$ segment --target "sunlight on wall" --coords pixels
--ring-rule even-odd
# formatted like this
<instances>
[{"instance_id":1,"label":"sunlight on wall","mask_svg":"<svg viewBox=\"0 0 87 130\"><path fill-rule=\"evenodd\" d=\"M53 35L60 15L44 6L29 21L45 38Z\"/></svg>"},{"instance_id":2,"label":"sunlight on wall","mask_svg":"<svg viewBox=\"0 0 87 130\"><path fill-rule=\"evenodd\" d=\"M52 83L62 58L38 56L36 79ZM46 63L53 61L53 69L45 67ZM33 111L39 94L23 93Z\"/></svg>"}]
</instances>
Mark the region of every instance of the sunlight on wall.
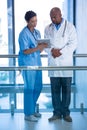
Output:
<instances>
[{"instance_id":1,"label":"sunlight on wall","mask_svg":"<svg viewBox=\"0 0 87 130\"><path fill-rule=\"evenodd\" d=\"M8 28L7 15L7 3L1 0L0 1L1 5L0 3L0 48L4 45L6 45L8 40ZM7 53L7 50L4 51L3 47L0 52L0 54ZM3 15L3 11L4 9L4 13Z\"/></svg>"},{"instance_id":2,"label":"sunlight on wall","mask_svg":"<svg viewBox=\"0 0 87 130\"><path fill-rule=\"evenodd\" d=\"M36 29L37 28L40 30L42 38L43 38L44 28L49 22L50 24L50 19L49 15L50 11L51 8L56 6L57 7L61 8L62 11L62 9L64 0L31 0L33 1L29 0L21 0L23 1L19 0L15 0L15 26L16 36L15 34L16 38L16 44L18 41L18 35L21 30L26 24L25 19L24 21L24 16L26 11L31 10L35 11L37 14L38 21ZM18 48L16 45L16 50L17 52Z\"/></svg>"},{"instance_id":3,"label":"sunlight on wall","mask_svg":"<svg viewBox=\"0 0 87 130\"><path fill-rule=\"evenodd\" d=\"M42 38L44 37L44 30L45 26L51 22L50 19L49 13L50 13L51 8L55 7L59 7L63 12L63 4L64 0L31 0L33 1L29 0L15 0L15 33L16 49L16 53L18 53L19 46L17 45L19 45L18 42L18 37L19 33L24 27L25 25L26 27L26 23L24 17L24 16L26 12L26 11L31 10L35 11L37 14L37 20L38 18L37 26L36 28L40 30ZM43 83L47 83L51 82L49 80L48 74L45 70L45 72L43 72ZM43 59L42 64L43 66L47 66L47 58L46 60L44 59ZM17 78L17 82L19 82L19 80L18 80L19 78Z\"/></svg>"}]
</instances>

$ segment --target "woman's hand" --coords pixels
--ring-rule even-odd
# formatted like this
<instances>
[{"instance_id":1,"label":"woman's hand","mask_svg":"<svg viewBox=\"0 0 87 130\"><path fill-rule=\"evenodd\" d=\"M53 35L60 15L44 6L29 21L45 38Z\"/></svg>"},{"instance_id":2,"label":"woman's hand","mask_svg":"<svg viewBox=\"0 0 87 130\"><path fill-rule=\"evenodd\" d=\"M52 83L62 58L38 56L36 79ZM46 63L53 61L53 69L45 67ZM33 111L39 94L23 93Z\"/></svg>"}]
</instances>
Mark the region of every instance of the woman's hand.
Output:
<instances>
[{"instance_id":1,"label":"woman's hand","mask_svg":"<svg viewBox=\"0 0 87 130\"><path fill-rule=\"evenodd\" d=\"M41 52L45 49L43 48L47 48L48 46L48 44L46 43L39 43L37 47Z\"/></svg>"}]
</instances>

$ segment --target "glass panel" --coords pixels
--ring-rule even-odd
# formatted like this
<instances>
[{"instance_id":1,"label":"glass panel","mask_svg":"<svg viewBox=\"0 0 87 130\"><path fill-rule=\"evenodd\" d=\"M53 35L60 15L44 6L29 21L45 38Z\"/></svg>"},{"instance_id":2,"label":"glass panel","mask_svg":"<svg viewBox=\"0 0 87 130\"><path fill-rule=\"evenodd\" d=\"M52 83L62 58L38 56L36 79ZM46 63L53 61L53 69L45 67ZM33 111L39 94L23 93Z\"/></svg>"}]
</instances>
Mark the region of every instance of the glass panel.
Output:
<instances>
[{"instance_id":1,"label":"glass panel","mask_svg":"<svg viewBox=\"0 0 87 130\"><path fill-rule=\"evenodd\" d=\"M7 54L5 55L9 54L13 54L14 51L13 50L14 46L13 41L14 41L13 36L13 21L12 16L13 18L12 11L12 3L13 1L12 0L6 1L8 0L4 0L2 1L0 0L1 3L0 6L0 55L3 55ZM1 72L0 73L0 84L5 83L3 84L12 83L14 82L14 72L10 71L10 72L3 71ZM0 67L7 66L13 66L14 64L14 59L12 58L0 58ZM4 16L3 13L3 9L4 11Z\"/></svg>"},{"instance_id":2,"label":"glass panel","mask_svg":"<svg viewBox=\"0 0 87 130\"><path fill-rule=\"evenodd\" d=\"M16 99L17 103L16 106L17 104L17 109L23 109L23 104L24 106L23 101L23 94L17 94Z\"/></svg>"},{"instance_id":3,"label":"glass panel","mask_svg":"<svg viewBox=\"0 0 87 130\"><path fill-rule=\"evenodd\" d=\"M24 84L22 75L20 70L18 71L16 71L16 84Z\"/></svg>"},{"instance_id":4,"label":"glass panel","mask_svg":"<svg viewBox=\"0 0 87 130\"><path fill-rule=\"evenodd\" d=\"M15 34L16 48L16 52L18 55L19 48L18 39L19 33L22 29L25 25L26 27L26 23L24 19L25 12L29 10L33 10L37 13L38 21L37 27L40 31L43 39L44 32L44 28L49 22L50 24L50 20L49 13L50 9L54 6L58 6L59 7L63 10L63 6L64 0L52 0L54 1L50 0L40 0L38 4L38 0L21 0L23 1L19 0L15 0ZM44 71L43 74L43 83L50 83L48 76L48 72L46 71ZM43 58L42 61L43 66L47 66L47 59L45 58ZM20 2L21 3L20 10L19 8ZM17 61L16 60L16 65L18 65ZM16 80L16 83L18 83L18 80ZM50 6L45 6L47 4L48 5ZM45 7L45 11L44 8L44 6ZM20 18L20 23L19 21ZM42 4L43 6L41 6ZM20 77L21 79L21 76Z\"/></svg>"},{"instance_id":5,"label":"glass panel","mask_svg":"<svg viewBox=\"0 0 87 130\"><path fill-rule=\"evenodd\" d=\"M48 76L48 71L42 71L43 83L44 84L50 84L50 80ZM45 58L41 58L42 62L42 66L48 66L48 64L47 60L48 60L46 56Z\"/></svg>"},{"instance_id":6,"label":"glass panel","mask_svg":"<svg viewBox=\"0 0 87 130\"><path fill-rule=\"evenodd\" d=\"M7 19L8 21L7 16L7 1L2 0L4 1L0 0L0 4L1 2L0 7L0 54L8 54L8 22ZM4 16L3 13L3 9L4 11Z\"/></svg>"},{"instance_id":7,"label":"glass panel","mask_svg":"<svg viewBox=\"0 0 87 130\"><path fill-rule=\"evenodd\" d=\"M0 7L0 56L4 55L13 54L13 45L14 47L13 40L13 24L11 23L13 23L12 19L13 21L12 16L13 18L12 13L12 4L13 0L0 0L0 4L1 2ZM14 79L14 72L10 71L0 71L0 83L1 87L5 87L3 86L11 83L13 83ZM2 93L0 93L0 108L3 109L9 109L10 107L10 94ZM13 58L5 58L5 55L2 59L2 57L0 57L0 67L2 67L2 68L6 66L6 67L9 66L13 66L14 63L13 60L14 62ZM4 10L4 15L3 13ZM8 90L8 87L7 88Z\"/></svg>"},{"instance_id":8,"label":"glass panel","mask_svg":"<svg viewBox=\"0 0 87 130\"><path fill-rule=\"evenodd\" d=\"M87 78L86 80L87 74L87 70L82 70L84 71L76 71L76 82L77 86L76 84L77 89L76 98L76 108L77 108L81 107L81 104L85 105L82 107L86 108L87 108L87 99L86 101L87 97ZM86 66L87 64L87 57L83 58L77 58L76 61L77 66ZM81 52L82 50L84 54L84 48L81 48Z\"/></svg>"},{"instance_id":9,"label":"glass panel","mask_svg":"<svg viewBox=\"0 0 87 130\"><path fill-rule=\"evenodd\" d=\"M59 7L63 10L63 4L64 0L40 0L38 3L38 0L31 0L33 1L27 0L15 0L15 38L16 46L15 44L16 48L16 54L18 54L19 48L18 39L19 33L22 29L25 25L26 27L26 23L24 19L25 12L29 10L33 10L37 13L38 21L37 28L40 30L42 38L44 37L44 29L47 24L51 22L50 20L49 13L50 9L54 6L58 6ZM41 93L41 95L39 99L39 100L40 105L41 103L40 108L50 108L50 107L52 108L51 102L51 98L50 94ZM17 94L17 107L18 109L23 108L23 103L22 105L23 101L22 103L23 95L21 94ZM48 75L48 71L43 71L43 84L50 84L50 81ZM20 72L20 75L19 72L16 72L16 82L17 84L22 83L23 83L23 80ZM47 66L47 57L43 58L41 58L42 62L42 66ZM16 59L16 66L18 66L18 62ZM19 8L20 2L21 3L20 10ZM45 54L43 51L43 55ZM44 97L44 101L42 101L43 99ZM44 11L44 6L45 8L45 9ZM44 5L49 5L47 6ZM19 21L20 18L20 23ZM42 4L43 6L41 6Z\"/></svg>"},{"instance_id":10,"label":"glass panel","mask_svg":"<svg viewBox=\"0 0 87 130\"><path fill-rule=\"evenodd\" d=\"M0 0L0 4L1 2L0 7L0 55L7 54L8 54L8 23L7 14L8 16L7 9L7 1L2 0L4 1L2 1ZM8 76L8 72L2 71L0 73L0 83L5 83L6 82L7 83ZM0 61L0 67L7 66L8 66L8 59L6 58L1 58ZM3 9L4 11L4 16L3 13Z\"/></svg>"},{"instance_id":11,"label":"glass panel","mask_svg":"<svg viewBox=\"0 0 87 130\"><path fill-rule=\"evenodd\" d=\"M9 94L5 93L0 93L0 109L10 109L9 106L10 105L9 102Z\"/></svg>"},{"instance_id":12,"label":"glass panel","mask_svg":"<svg viewBox=\"0 0 87 130\"><path fill-rule=\"evenodd\" d=\"M38 100L40 110L41 109L46 109L44 110L51 109L52 110L53 109L52 104L52 98L51 93L41 93L41 94ZM70 109L73 108L73 94L71 94L71 100ZM43 99L44 99L44 100L43 101Z\"/></svg>"},{"instance_id":13,"label":"glass panel","mask_svg":"<svg viewBox=\"0 0 87 130\"><path fill-rule=\"evenodd\" d=\"M52 108L52 100L51 93L41 93L37 103L39 103L39 108L40 110L43 109L45 110L50 109L52 110L53 106ZM17 94L17 100L16 98L17 104L17 109L23 109L23 104L24 106L23 101L23 94ZM70 109L73 108L74 104L73 103L74 98L73 100L73 92L71 95L71 100Z\"/></svg>"}]
</instances>

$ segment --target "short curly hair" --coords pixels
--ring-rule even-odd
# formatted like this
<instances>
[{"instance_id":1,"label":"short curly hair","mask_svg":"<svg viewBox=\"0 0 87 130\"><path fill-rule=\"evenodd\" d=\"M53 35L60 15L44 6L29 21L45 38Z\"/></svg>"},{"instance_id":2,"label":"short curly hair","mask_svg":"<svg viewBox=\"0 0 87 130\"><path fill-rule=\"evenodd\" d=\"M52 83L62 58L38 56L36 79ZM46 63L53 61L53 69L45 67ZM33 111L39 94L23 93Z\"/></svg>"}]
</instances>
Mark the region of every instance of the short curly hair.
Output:
<instances>
[{"instance_id":1,"label":"short curly hair","mask_svg":"<svg viewBox=\"0 0 87 130\"><path fill-rule=\"evenodd\" d=\"M25 19L28 23L29 21L32 17L37 16L37 14L33 11L31 10L32 11L27 11L25 14Z\"/></svg>"}]
</instances>

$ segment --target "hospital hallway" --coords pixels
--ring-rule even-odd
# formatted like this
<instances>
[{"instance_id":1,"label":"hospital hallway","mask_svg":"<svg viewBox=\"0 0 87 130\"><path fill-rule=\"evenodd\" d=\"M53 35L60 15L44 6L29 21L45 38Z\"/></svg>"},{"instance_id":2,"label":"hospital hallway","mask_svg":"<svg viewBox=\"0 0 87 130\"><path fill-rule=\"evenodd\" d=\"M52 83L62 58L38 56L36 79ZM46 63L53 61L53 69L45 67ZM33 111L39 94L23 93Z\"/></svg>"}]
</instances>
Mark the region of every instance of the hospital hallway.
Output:
<instances>
[{"instance_id":1,"label":"hospital hallway","mask_svg":"<svg viewBox=\"0 0 87 130\"><path fill-rule=\"evenodd\" d=\"M87 115L86 111L84 114L82 114L79 112L71 112L71 114L73 121L72 123L69 123L65 121L62 119L63 120L58 120L51 122L48 121L48 118L52 116L52 113L45 112L41 113L42 115L42 117L37 121L39 122L33 122L25 121L24 118L24 114L22 113L15 113L14 116L10 116L12 115L9 113L0 113L0 130L86 130L87 128Z\"/></svg>"},{"instance_id":2,"label":"hospital hallway","mask_svg":"<svg viewBox=\"0 0 87 130\"><path fill-rule=\"evenodd\" d=\"M87 130L87 0L0 0L0 59L0 130ZM71 71L69 70L73 71L73 74L71 88L71 95L70 108L71 112L72 122L67 122L62 119L61 120L57 120L50 122L47 120L53 115L52 111L53 109L52 97L53 97L51 89L51 84L50 77L63 77L63 76L58 76L56 72L58 71L62 75L61 70L65 73ZM43 117L38 118L38 122L33 122L25 121L24 118L25 101L24 100L25 95L24 94L25 86L22 74L21 72L25 70L30 72L37 71L42 71L42 75L38 81L42 81L42 90L36 104L40 104L35 106L35 113L39 110ZM23 28L27 27L25 19L25 13L30 10L30 11L34 11L37 17L36 21L37 25L34 29L38 31L31 32L35 35L35 39L29 30L26 31L30 33L27 40L27 35L20 39L22 42L25 41L20 48L19 45L19 37L20 33ZM52 27L50 31L45 31L45 29L48 25L49 29L52 23L52 21L50 16L50 12L53 7L57 7L61 9L61 17L66 21L71 23L69 27L66 28L67 24L64 24L65 26L61 31L59 27L61 26L63 21L55 26L57 24L53 24L54 30ZM31 55L29 50L36 50L37 46L37 40L41 34L41 40L45 39L50 41L51 47L46 49L42 50L38 57L39 50L34 53L33 51ZM23 62L21 61L22 65L19 67L19 53L21 49L21 53L23 55L23 50L28 50L29 56L30 57L28 60L28 53L24 54L24 57L26 57L26 61L20 55ZM60 57L55 57L55 53L54 55L52 51L51 52L52 48L56 49L57 53ZM33 84L34 76L26 78ZM76 30L73 34L73 29L70 28L71 25L75 25ZM30 103L33 101L27 102L29 100L26 100L26 106L29 106L30 111ZM78 42L76 47L72 47L74 42ZM53 71L51 76L49 77L49 72ZM41 58L42 65L38 63L40 63L39 58ZM36 90L40 90L39 85L35 85L39 88ZM72 66L69 62L73 61ZM38 91L34 91L36 96L37 92ZM29 86L33 87L29 82ZM55 36L53 32L55 32L56 35ZM49 56L53 56L50 59ZM57 59L60 61L57 63ZM35 64L37 60L38 64ZM23 34L28 34L27 32ZM58 34L58 39L56 38ZM25 61L25 66L23 63ZM51 64L48 62L51 61ZM76 48L75 52L74 48ZM60 96L62 97L62 93ZM44 33L47 32L47 34ZM49 34L49 36L46 35ZM33 40L30 39L33 38ZM37 78L37 76L34 77ZM55 18L57 17L52 17ZM35 54L35 59L34 57ZM65 77L69 76L64 76ZM77 36L76 35L77 32Z\"/></svg>"}]
</instances>

